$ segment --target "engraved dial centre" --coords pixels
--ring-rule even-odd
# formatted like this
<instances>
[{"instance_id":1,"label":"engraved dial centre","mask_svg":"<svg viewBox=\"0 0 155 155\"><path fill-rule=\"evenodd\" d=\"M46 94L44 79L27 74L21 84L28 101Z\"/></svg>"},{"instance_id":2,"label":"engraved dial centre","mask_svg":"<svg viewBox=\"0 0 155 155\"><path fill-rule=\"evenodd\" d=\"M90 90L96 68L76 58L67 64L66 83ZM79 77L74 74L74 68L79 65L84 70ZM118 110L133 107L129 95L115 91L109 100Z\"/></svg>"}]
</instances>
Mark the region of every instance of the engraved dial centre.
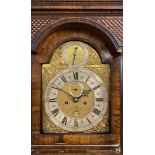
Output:
<instances>
[{"instance_id":1,"label":"engraved dial centre","mask_svg":"<svg viewBox=\"0 0 155 155\"><path fill-rule=\"evenodd\" d=\"M91 91L87 94L83 94L84 90L90 90L89 86L87 84L79 82L71 82L67 84L63 87L63 90L67 92L74 97L73 98L73 99L69 96L65 94L61 91L60 91L58 95L58 99L57 101L59 106L63 113L69 117L74 118L80 118L84 117L91 112L91 111L94 106L94 96L92 91ZM65 104L65 102L68 102L68 104Z\"/></svg>"}]
</instances>

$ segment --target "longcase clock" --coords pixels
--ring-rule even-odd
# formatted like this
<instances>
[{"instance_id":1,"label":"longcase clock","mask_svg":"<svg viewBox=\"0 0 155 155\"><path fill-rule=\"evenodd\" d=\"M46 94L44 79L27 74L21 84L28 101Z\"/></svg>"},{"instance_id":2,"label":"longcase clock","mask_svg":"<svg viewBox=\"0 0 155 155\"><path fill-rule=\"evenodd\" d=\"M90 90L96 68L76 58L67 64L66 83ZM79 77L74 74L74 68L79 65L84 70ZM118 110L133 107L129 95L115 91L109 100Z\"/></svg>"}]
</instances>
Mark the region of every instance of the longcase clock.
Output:
<instances>
[{"instance_id":1,"label":"longcase clock","mask_svg":"<svg viewBox=\"0 0 155 155\"><path fill-rule=\"evenodd\" d=\"M122 47L118 39L106 28L91 20L83 18L68 18L59 20L43 28L32 41L32 154L48 154L65 153L63 154L75 153L84 154L88 153L112 155L121 154L122 150L122 117L121 113L122 105L122 89L121 85L122 77L121 71L122 65Z\"/></svg>"}]
</instances>

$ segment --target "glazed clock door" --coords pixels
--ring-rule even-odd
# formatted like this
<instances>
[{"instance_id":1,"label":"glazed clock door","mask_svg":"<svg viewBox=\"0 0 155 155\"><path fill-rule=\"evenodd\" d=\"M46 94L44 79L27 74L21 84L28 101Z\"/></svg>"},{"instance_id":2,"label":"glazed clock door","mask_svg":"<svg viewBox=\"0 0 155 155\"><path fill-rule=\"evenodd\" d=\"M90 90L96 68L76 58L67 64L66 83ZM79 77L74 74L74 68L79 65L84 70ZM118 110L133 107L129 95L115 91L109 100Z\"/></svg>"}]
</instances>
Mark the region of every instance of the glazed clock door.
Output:
<instances>
[{"instance_id":1,"label":"glazed clock door","mask_svg":"<svg viewBox=\"0 0 155 155\"><path fill-rule=\"evenodd\" d=\"M95 49L89 45L83 42L77 41L69 41L59 46L54 53L50 64L42 64L42 77L43 89L42 93L43 103L43 133L68 133L72 132L77 133L109 133L109 78L110 68L108 64L101 64L99 56Z\"/></svg>"}]
</instances>

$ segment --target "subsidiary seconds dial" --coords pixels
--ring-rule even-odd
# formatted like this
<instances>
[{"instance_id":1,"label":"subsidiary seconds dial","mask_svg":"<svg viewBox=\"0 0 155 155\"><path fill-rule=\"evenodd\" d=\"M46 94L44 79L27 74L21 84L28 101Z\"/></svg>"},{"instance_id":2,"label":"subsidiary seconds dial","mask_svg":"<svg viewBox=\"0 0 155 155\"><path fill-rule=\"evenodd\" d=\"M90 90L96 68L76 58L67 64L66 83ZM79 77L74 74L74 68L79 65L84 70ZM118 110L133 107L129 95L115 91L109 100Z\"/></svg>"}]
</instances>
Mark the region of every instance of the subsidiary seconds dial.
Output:
<instances>
[{"instance_id":1,"label":"subsidiary seconds dial","mask_svg":"<svg viewBox=\"0 0 155 155\"><path fill-rule=\"evenodd\" d=\"M79 41L71 41L64 43L62 47L63 55L64 60L67 65L68 63L68 65L73 67L77 67L86 63L88 58L88 49L87 44L84 43Z\"/></svg>"},{"instance_id":2,"label":"subsidiary seconds dial","mask_svg":"<svg viewBox=\"0 0 155 155\"><path fill-rule=\"evenodd\" d=\"M51 121L60 128L72 132L79 132L88 130L97 125L102 119L104 115L107 111L108 101L108 94L105 86L104 83L98 75L92 71L87 69L81 68L71 68L63 71L56 75L55 77L50 80L45 90L44 96L44 100L45 110Z\"/></svg>"}]
</instances>

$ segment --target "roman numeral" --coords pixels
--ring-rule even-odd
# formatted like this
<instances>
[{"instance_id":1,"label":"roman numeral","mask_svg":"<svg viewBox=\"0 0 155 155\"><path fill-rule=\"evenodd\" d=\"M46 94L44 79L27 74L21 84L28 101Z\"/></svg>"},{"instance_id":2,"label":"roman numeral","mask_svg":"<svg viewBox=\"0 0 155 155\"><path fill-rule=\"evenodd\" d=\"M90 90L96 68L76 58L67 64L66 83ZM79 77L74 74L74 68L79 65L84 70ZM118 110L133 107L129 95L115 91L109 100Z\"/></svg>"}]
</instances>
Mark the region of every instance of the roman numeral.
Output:
<instances>
[{"instance_id":1,"label":"roman numeral","mask_svg":"<svg viewBox=\"0 0 155 155\"><path fill-rule=\"evenodd\" d=\"M90 123L92 122L86 117L87 121Z\"/></svg>"},{"instance_id":2,"label":"roman numeral","mask_svg":"<svg viewBox=\"0 0 155 155\"><path fill-rule=\"evenodd\" d=\"M96 114L97 115L99 115L101 111L95 108L94 108L92 112Z\"/></svg>"},{"instance_id":3,"label":"roman numeral","mask_svg":"<svg viewBox=\"0 0 155 155\"><path fill-rule=\"evenodd\" d=\"M73 72L74 78L76 80L78 80L78 72Z\"/></svg>"},{"instance_id":4,"label":"roman numeral","mask_svg":"<svg viewBox=\"0 0 155 155\"><path fill-rule=\"evenodd\" d=\"M56 98L52 98L54 99L49 99L49 102L56 102Z\"/></svg>"},{"instance_id":5,"label":"roman numeral","mask_svg":"<svg viewBox=\"0 0 155 155\"><path fill-rule=\"evenodd\" d=\"M51 111L54 116L54 117L59 113L59 109L57 108L55 109L52 111Z\"/></svg>"},{"instance_id":6,"label":"roman numeral","mask_svg":"<svg viewBox=\"0 0 155 155\"><path fill-rule=\"evenodd\" d=\"M65 84L66 82L67 84L67 81L65 77L63 75L61 78Z\"/></svg>"},{"instance_id":7,"label":"roman numeral","mask_svg":"<svg viewBox=\"0 0 155 155\"><path fill-rule=\"evenodd\" d=\"M103 98L96 98L97 103L98 102L102 102L103 100Z\"/></svg>"},{"instance_id":8,"label":"roman numeral","mask_svg":"<svg viewBox=\"0 0 155 155\"><path fill-rule=\"evenodd\" d=\"M87 82L89 80L90 76L91 75L89 75L85 82Z\"/></svg>"},{"instance_id":9,"label":"roman numeral","mask_svg":"<svg viewBox=\"0 0 155 155\"><path fill-rule=\"evenodd\" d=\"M74 127L78 127L78 123L77 120L74 120Z\"/></svg>"},{"instance_id":10,"label":"roman numeral","mask_svg":"<svg viewBox=\"0 0 155 155\"><path fill-rule=\"evenodd\" d=\"M67 117L64 117L61 123L66 125L67 121Z\"/></svg>"},{"instance_id":11,"label":"roman numeral","mask_svg":"<svg viewBox=\"0 0 155 155\"><path fill-rule=\"evenodd\" d=\"M98 85L92 89L95 90L99 88L100 86L101 85Z\"/></svg>"}]
</instances>

